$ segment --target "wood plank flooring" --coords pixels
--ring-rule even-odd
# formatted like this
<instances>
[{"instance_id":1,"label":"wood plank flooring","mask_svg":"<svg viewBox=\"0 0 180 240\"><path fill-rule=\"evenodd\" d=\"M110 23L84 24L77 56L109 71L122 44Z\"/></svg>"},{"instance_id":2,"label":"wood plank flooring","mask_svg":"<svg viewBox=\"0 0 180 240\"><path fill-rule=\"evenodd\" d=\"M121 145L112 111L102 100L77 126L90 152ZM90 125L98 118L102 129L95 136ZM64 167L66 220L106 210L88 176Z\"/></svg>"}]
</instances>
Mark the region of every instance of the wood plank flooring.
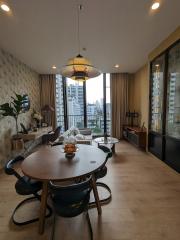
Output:
<instances>
[{"instance_id":1,"label":"wood plank flooring","mask_svg":"<svg viewBox=\"0 0 180 240\"><path fill-rule=\"evenodd\" d=\"M108 163L108 174L103 180L111 187L113 196L111 203L102 207L102 216L98 217L96 209L89 209L94 235L94 240L180 240L180 175L159 160L123 141L116 145L116 154ZM18 227L13 225L10 220L11 213L20 200L24 198L15 193L14 184L16 179L12 176L8 176L1 172L0 175L0 240L50 240L52 225L52 218L46 221L46 229L44 235L40 236L37 233L37 223L32 224L24 227ZM55 240L69 240L73 239L82 240L90 239L86 222L84 216L80 216L70 219L56 218ZM37 204L33 203L21 210L18 215L25 218L36 213L38 208Z\"/></svg>"}]
</instances>

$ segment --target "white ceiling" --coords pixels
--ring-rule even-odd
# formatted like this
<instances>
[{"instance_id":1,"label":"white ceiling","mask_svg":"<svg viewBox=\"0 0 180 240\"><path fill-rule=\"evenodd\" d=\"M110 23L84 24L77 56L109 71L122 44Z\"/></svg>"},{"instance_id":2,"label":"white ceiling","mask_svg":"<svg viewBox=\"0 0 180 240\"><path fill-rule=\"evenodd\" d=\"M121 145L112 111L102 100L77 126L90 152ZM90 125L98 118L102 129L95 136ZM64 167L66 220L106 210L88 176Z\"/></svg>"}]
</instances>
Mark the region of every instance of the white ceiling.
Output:
<instances>
[{"instance_id":1,"label":"white ceiling","mask_svg":"<svg viewBox=\"0 0 180 240\"><path fill-rule=\"evenodd\" d=\"M12 11L11 15L0 10L0 46L8 51L35 70L40 73L48 73L59 72L50 68L53 64L60 68L66 63L69 58L77 55L77 10L76 6L78 2L84 4L84 9L81 14L81 19L80 23L81 27L81 48L85 47L87 50L81 52L84 56L89 58L95 66L99 68L103 72L134 72L140 68L147 60L148 53L153 49L172 32L180 25L180 0L161 0L161 7L155 12L150 11L152 0L75 0L6 0ZM117 70L112 66L118 63L121 67Z\"/></svg>"}]
</instances>

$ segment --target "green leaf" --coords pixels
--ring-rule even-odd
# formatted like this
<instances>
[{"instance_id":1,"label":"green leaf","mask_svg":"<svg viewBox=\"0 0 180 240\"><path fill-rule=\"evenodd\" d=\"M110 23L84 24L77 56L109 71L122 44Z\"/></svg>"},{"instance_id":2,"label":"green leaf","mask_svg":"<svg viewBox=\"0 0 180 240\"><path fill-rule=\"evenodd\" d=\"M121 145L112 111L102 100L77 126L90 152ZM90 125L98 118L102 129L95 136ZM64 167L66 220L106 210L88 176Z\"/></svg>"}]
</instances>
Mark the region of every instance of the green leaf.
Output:
<instances>
[{"instance_id":1,"label":"green leaf","mask_svg":"<svg viewBox=\"0 0 180 240\"><path fill-rule=\"evenodd\" d=\"M0 110L2 111L2 115L5 116L13 116L13 118L15 114L14 110L9 103L5 103L5 104L0 105Z\"/></svg>"},{"instance_id":2,"label":"green leaf","mask_svg":"<svg viewBox=\"0 0 180 240\"><path fill-rule=\"evenodd\" d=\"M22 108L23 102L26 98L26 95L22 95L15 93L14 92L15 96L16 97L11 97L13 101L11 101L10 105L9 103L5 103L1 105L0 106L0 111L2 111L1 115L6 116L11 116L15 118L17 118L20 113L22 113Z\"/></svg>"}]
</instances>

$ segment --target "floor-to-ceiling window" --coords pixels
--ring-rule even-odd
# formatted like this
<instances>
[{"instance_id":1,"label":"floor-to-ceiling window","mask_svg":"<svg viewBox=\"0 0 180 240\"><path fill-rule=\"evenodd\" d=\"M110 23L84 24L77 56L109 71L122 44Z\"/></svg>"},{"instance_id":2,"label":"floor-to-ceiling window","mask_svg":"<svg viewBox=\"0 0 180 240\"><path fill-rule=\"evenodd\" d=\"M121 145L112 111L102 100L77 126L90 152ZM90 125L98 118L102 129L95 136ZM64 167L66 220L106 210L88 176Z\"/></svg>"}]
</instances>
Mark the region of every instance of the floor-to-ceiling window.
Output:
<instances>
[{"instance_id":1,"label":"floor-to-ceiling window","mask_svg":"<svg viewBox=\"0 0 180 240\"><path fill-rule=\"evenodd\" d=\"M106 89L105 87L106 95L106 131L109 136L111 132L111 107L110 92L110 74L106 74Z\"/></svg>"},{"instance_id":2,"label":"floor-to-ceiling window","mask_svg":"<svg viewBox=\"0 0 180 240\"><path fill-rule=\"evenodd\" d=\"M99 134L104 132L104 124L103 105L103 74L101 74L101 75L86 82L86 95L87 123L87 127L92 129L93 132Z\"/></svg>"},{"instance_id":3,"label":"floor-to-ceiling window","mask_svg":"<svg viewBox=\"0 0 180 240\"><path fill-rule=\"evenodd\" d=\"M91 128L93 133L97 134L102 134L106 133L110 134L110 128L111 124L110 117L110 74L102 74L95 78L89 80L85 82L79 82L72 80L68 78L64 78L59 75L56 75L56 97L57 125L61 125L63 130L65 130L73 126L80 128L86 127Z\"/></svg>"}]
</instances>

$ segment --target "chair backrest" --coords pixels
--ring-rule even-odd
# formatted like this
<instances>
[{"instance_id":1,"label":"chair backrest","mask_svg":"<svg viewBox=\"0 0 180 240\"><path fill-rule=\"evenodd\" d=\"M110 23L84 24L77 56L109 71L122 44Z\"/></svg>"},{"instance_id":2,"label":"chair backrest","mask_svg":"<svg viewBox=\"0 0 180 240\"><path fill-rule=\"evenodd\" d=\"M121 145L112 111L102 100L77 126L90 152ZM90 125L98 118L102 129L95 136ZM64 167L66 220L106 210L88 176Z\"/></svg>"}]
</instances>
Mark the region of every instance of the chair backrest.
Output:
<instances>
[{"instance_id":1,"label":"chair backrest","mask_svg":"<svg viewBox=\"0 0 180 240\"><path fill-rule=\"evenodd\" d=\"M111 156L112 158L112 153L111 148L110 150L107 146L101 145L99 145L98 148L105 152L106 154L107 152L106 162Z\"/></svg>"},{"instance_id":2,"label":"chair backrest","mask_svg":"<svg viewBox=\"0 0 180 240\"><path fill-rule=\"evenodd\" d=\"M60 132L61 128L61 126L58 126L55 130L54 132L55 136L59 137Z\"/></svg>"},{"instance_id":3,"label":"chair backrest","mask_svg":"<svg viewBox=\"0 0 180 240\"><path fill-rule=\"evenodd\" d=\"M50 147L61 145L63 145L63 142L54 142L50 144L52 146Z\"/></svg>"},{"instance_id":4,"label":"chair backrest","mask_svg":"<svg viewBox=\"0 0 180 240\"><path fill-rule=\"evenodd\" d=\"M55 130L52 138L51 141L55 141L59 136L60 134L61 126L58 126Z\"/></svg>"},{"instance_id":5,"label":"chair backrest","mask_svg":"<svg viewBox=\"0 0 180 240\"><path fill-rule=\"evenodd\" d=\"M24 157L19 155L20 156L18 156L13 159L8 161L5 166L4 169L6 174L10 175L14 175L16 178L21 179L21 176L16 172L14 168L14 164L20 161L23 161L24 159Z\"/></svg>"},{"instance_id":6,"label":"chair backrest","mask_svg":"<svg viewBox=\"0 0 180 240\"><path fill-rule=\"evenodd\" d=\"M84 199L84 198L85 194L90 194L91 189L91 185L90 182L91 178L90 176L87 180L80 183L70 185L66 186L55 185L54 183L50 182L50 187L52 195L58 197L59 200L65 204L72 204L78 202L79 202ZM84 194L80 194L82 193L86 193Z\"/></svg>"}]
</instances>

